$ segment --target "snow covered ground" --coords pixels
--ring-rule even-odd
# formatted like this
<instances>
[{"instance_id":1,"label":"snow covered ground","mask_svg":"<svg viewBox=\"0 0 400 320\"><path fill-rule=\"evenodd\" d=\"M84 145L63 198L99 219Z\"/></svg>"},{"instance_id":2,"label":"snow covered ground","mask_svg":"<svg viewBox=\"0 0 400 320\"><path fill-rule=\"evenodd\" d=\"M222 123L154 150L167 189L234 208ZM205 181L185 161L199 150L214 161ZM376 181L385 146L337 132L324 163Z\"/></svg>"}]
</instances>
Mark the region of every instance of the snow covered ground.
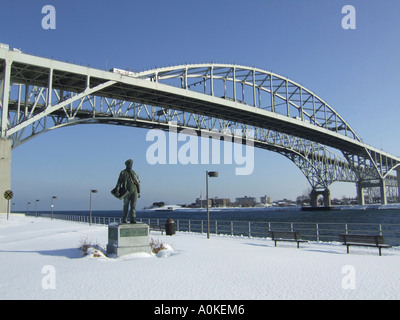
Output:
<instances>
[{"instance_id":1,"label":"snow covered ground","mask_svg":"<svg viewBox=\"0 0 400 320\"><path fill-rule=\"evenodd\" d=\"M400 247L384 250L380 257L377 249L354 247L350 249L350 254L346 254L346 247L338 243L305 243L298 250L295 244L280 242L276 248L271 240L265 239L224 236L213 236L207 241L205 234L179 233L173 236L162 236L160 232L152 231L150 237L165 244L167 248L156 255L138 254L119 258L95 257L92 249L85 257L78 248L85 242L107 246L107 226L91 226L74 222L11 215L8 222L4 216L0 216L0 299L200 299L344 299L400 299Z\"/></svg>"}]
</instances>

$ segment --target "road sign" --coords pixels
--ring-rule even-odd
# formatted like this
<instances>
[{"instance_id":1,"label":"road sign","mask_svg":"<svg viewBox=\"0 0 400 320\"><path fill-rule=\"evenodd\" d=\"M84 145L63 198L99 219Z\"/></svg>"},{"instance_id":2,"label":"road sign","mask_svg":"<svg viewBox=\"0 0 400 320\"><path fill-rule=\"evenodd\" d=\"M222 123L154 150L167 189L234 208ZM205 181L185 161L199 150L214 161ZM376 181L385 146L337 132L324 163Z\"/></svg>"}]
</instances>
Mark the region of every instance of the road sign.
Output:
<instances>
[{"instance_id":1,"label":"road sign","mask_svg":"<svg viewBox=\"0 0 400 320\"><path fill-rule=\"evenodd\" d=\"M13 192L10 190L8 190L4 192L4 197L7 201L8 202L7 205L7 220L9 219L10 207L10 201L13 197Z\"/></svg>"},{"instance_id":2,"label":"road sign","mask_svg":"<svg viewBox=\"0 0 400 320\"><path fill-rule=\"evenodd\" d=\"M7 200L11 200L13 197L13 192L10 190L8 190L4 192L4 198Z\"/></svg>"}]
</instances>

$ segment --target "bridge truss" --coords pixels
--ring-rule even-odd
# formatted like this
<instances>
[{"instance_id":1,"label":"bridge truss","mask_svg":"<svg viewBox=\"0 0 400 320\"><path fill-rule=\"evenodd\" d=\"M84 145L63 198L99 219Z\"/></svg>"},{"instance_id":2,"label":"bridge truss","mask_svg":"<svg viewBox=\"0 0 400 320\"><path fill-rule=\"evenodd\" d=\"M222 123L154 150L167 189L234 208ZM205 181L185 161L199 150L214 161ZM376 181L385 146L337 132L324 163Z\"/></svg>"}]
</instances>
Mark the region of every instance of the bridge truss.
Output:
<instances>
[{"instance_id":1,"label":"bridge truss","mask_svg":"<svg viewBox=\"0 0 400 320\"><path fill-rule=\"evenodd\" d=\"M293 81L273 73L259 69L227 64L202 64L175 66L136 73L118 69L114 69L110 72L29 55L0 47L0 82L1 138L11 140L13 148L42 133L59 127L81 124L100 123L167 130L173 125L176 129L195 134L207 133L218 138L222 135L232 136L240 132L244 139L251 139L256 147L280 153L292 161L303 173L315 192L326 191L334 181L356 182L358 186L359 198L363 201L363 187L380 186L382 202L386 203L386 189L398 188L398 176L392 174L399 169L400 159L363 143L346 121L331 107L314 93Z\"/></svg>"}]
</instances>

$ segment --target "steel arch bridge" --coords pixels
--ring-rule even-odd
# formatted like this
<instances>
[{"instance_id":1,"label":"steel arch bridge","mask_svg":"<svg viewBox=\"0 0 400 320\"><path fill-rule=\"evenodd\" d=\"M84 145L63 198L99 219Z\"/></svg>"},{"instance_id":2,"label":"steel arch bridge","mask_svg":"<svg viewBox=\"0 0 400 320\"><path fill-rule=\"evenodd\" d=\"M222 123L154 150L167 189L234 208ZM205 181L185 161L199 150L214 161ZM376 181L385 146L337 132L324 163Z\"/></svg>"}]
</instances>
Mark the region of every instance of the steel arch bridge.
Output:
<instances>
[{"instance_id":1,"label":"steel arch bridge","mask_svg":"<svg viewBox=\"0 0 400 320\"><path fill-rule=\"evenodd\" d=\"M357 182L360 204L364 201L363 187L380 186L382 203L386 203L386 189L396 188L398 197L399 174L393 174L400 169L400 158L364 144L347 122L327 103L311 91L296 82L271 72L256 68L227 64L196 64L167 67L141 72L134 72L118 69L107 71L25 54L18 50L10 50L6 44L0 47L0 84L1 140L13 148L42 133L57 128L71 125L97 123L120 125L167 130L172 124L178 130L191 129L194 134L208 133L212 136L233 135L240 131L245 139L252 139L254 146L279 153L291 160L303 172L313 189L313 206L319 193L324 193L324 198L329 199L329 187L334 181ZM252 131L252 138L245 135ZM329 200L324 203L329 206Z\"/></svg>"}]
</instances>

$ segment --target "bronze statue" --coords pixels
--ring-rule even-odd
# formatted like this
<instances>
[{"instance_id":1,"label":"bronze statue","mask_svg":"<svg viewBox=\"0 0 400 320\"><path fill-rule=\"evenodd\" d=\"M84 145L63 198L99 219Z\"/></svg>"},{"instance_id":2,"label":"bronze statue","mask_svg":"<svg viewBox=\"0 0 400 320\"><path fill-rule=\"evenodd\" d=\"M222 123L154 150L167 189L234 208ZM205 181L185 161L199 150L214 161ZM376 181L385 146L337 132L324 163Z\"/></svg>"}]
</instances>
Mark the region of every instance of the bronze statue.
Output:
<instances>
[{"instance_id":1,"label":"bronze statue","mask_svg":"<svg viewBox=\"0 0 400 320\"><path fill-rule=\"evenodd\" d=\"M130 223L136 223L136 206L137 198L140 197L140 183L139 178L135 171L132 170L133 162L134 160L130 159L125 162L126 167L127 168L120 173L116 187L110 192L119 199L121 199L124 201L123 208L123 223L127 223L128 211L130 215Z\"/></svg>"}]
</instances>

